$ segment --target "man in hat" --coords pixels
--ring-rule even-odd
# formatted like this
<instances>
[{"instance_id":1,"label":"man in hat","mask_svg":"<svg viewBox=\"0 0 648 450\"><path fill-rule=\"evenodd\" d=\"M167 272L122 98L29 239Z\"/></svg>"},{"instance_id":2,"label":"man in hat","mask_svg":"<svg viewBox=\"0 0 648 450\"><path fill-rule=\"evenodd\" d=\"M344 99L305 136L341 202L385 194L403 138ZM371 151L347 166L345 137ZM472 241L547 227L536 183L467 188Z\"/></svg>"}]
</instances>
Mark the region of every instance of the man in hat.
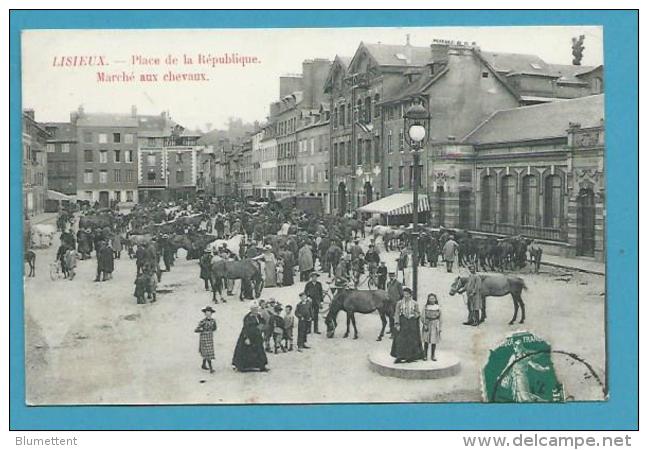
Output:
<instances>
[{"instance_id":1,"label":"man in hat","mask_svg":"<svg viewBox=\"0 0 648 450\"><path fill-rule=\"evenodd\" d=\"M251 259L255 258L261 254L261 252L257 245L256 241L252 240L249 245L245 253L245 258L250 259Z\"/></svg>"},{"instance_id":2,"label":"man in hat","mask_svg":"<svg viewBox=\"0 0 648 450\"><path fill-rule=\"evenodd\" d=\"M451 235L445 243L442 250L443 257L446 263L446 268L448 273L452 272L454 260L455 260L455 256L458 251L459 245Z\"/></svg>"},{"instance_id":3,"label":"man in hat","mask_svg":"<svg viewBox=\"0 0 648 450\"><path fill-rule=\"evenodd\" d=\"M475 266L472 263L469 268L470 272L466 285L467 304L468 312L468 319L463 325L478 326L480 322L480 311L483 306L483 299L481 293L481 277L476 272Z\"/></svg>"},{"instance_id":4,"label":"man in hat","mask_svg":"<svg viewBox=\"0 0 648 450\"><path fill-rule=\"evenodd\" d=\"M354 245L350 248L349 252L351 253L352 261L354 261L364 256L364 253L362 249L359 244L359 240L357 238L354 242Z\"/></svg>"},{"instance_id":5,"label":"man in hat","mask_svg":"<svg viewBox=\"0 0 648 450\"><path fill-rule=\"evenodd\" d=\"M377 280L378 288L382 290L386 290L386 284L388 273L388 272L385 261L381 261L377 269Z\"/></svg>"},{"instance_id":6,"label":"man in hat","mask_svg":"<svg viewBox=\"0 0 648 450\"><path fill-rule=\"evenodd\" d=\"M320 334L318 327L320 306L323 299L323 291L322 284L318 281L319 275L316 271L310 274L310 281L307 282L305 286L304 291L311 301L312 307L312 316L313 332L316 334Z\"/></svg>"},{"instance_id":7,"label":"man in hat","mask_svg":"<svg viewBox=\"0 0 648 450\"><path fill-rule=\"evenodd\" d=\"M298 320L298 332L297 343L298 351L300 352L304 349L310 348L306 343L308 330L310 329L310 322L312 319L312 308L310 300L305 292L299 293L300 300L295 309L295 315Z\"/></svg>"}]
</instances>

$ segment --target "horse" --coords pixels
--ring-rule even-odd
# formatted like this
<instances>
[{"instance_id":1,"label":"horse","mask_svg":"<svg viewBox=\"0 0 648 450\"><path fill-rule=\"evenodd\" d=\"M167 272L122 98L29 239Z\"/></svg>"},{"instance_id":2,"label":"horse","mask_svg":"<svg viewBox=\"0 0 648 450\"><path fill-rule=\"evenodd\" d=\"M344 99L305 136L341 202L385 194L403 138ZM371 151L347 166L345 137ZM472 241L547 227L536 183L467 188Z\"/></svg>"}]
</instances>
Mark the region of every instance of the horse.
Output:
<instances>
[{"instance_id":1,"label":"horse","mask_svg":"<svg viewBox=\"0 0 648 450\"><path fill-rule=\"evenodd\" d=\"M513 317L509 323L510 326L516 321L519 307L521 310L521 317L519 323L522 324L525 320L525 305L522 298L522 290L528 289L523 279L519 277L510 275L501 275L479 275L482 281L480 294L483 299L483 307L481 313L481 321L486 320L486 297L491 296L501 297L510 294L513 300L514 312ZM460 294L465 292L468 279L468 277L458 276L452 284L449 294L452 296L457 293Z\"/></svg>"},{"instance_id":2,"label":"horse","mask_svg":"<svg viewBox=\"0 0 648 450\"><path fill-rule=\"evenodd\" d=\"M257 261L250 259L245 259L236 261L232 260L227 260L217 257L212 262L210 270L210 281L213 296L212 299L216 304L216 293L217 291L223 301L222 289L223 281L241 279L241 283L252 283L255 298L259 298L263 287L264 281L262 277L260 265ZM238 299L243 301L243 288L242 288Z\"/></svg>"},{"instance_id":3,"label":"horse","mask_svg":"<svg viewBox=\"0 0 648 450\"><path fill-rule=\"evenodd\" d=\"M394 305L390 301L386 291L380 290L359 290L339 289L334 296L328 313L325 319L327 327L327 337L330 338L334 337L335 328L337 327L337 316L341 310L345 311L347 316L347 328L344 337L347 338L349 334L349 324L352 323L354 330L354 339L358 339L358 333L355 320L355 313L368 314L378 310L382 324L382 328L376 341L381 341L384 334L388 317L390 328L389 334L393 329L393 323Z\"/></svg>"},{"instance_id":4,"label":"horse","mask_svg":"<svg viewBox=\"0 0 648 450\"><path fill-rule=\"evenodd\" d=\"M29 270L29 274L28 272L27 277L35 277L35 270L36 256L35 252L31 250L27 250L24 254L24 262L28 264Z\"/></svg>"}]
</instances>

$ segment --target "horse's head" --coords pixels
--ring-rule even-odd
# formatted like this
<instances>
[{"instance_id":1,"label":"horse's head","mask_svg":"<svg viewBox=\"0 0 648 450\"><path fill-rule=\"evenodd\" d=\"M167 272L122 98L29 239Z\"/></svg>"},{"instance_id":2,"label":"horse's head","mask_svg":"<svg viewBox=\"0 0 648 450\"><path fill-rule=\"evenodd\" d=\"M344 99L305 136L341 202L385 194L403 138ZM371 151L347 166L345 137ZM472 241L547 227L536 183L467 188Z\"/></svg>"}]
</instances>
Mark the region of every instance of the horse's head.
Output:
<instances>
[{"instance_id":1,"label":"horse's head","mask_svg":"<svg viewBox=\"0 0 648 450\"><path fill-rule=\"evenodd\" d=\"M462 277L458 276L454 281L451 286L449 293L452 296L458 293L462 293L465 289L465 283Z\"/></svg>"},{"instance_id":2,"label":"horse's head","mask_svg":"<svg viewBox=\"0 0 648 450\"><path fill-rule=\"evenodd\" d=\"M325 318L325 323L327 327L327 333L326 331L327 338L333 338L337 324L337 316L340 310L340 302L339 298L341 294L339 289L333 297L327 316Z\"/></svg>"}]
</instances>

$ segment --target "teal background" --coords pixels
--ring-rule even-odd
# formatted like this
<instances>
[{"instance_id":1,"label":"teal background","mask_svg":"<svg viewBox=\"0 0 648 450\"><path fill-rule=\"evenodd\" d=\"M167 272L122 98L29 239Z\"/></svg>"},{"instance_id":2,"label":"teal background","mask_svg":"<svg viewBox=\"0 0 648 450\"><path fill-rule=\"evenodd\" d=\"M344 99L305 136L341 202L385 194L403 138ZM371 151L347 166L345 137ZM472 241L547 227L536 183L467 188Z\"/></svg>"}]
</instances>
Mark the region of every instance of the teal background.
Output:
<instances>
[{"instance_id":1,"label":"teal background","mask_svg":"<svg viewBox=\"0 0 648 450\"><path fill-rule=\"evenodd\" d=\"M525 430L638 429L638 32L638 11L179 11L68 11L11 11L10 16L10 236L10 428L16 430L196 429L426 429L465 430L498 429ZM25 405L22 264L20 33L24 29L163 28L245 28L399 26L505 26L510 25L604 25L606 113L606 137L608 296L608 371L611 398L608 402L543 405L497 404L379 404L212 406L69 406L29 407Z\"/></svg>"}]
</instances>

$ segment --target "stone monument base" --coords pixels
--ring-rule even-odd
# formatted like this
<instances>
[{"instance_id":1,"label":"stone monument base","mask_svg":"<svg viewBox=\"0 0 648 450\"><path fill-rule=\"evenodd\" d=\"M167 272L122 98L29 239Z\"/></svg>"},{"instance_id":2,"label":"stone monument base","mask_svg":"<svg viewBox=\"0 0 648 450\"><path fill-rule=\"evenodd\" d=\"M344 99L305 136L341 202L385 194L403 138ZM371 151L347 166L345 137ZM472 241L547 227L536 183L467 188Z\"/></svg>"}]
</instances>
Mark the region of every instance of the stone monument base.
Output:
<instances>
[{"instance_id":1,"label":"stone monument base","mask_svg":"<svg viewBox=\"0 0 648 450\"><path fill-rule=\"evenodd\" d=\"M441 350L436 352L436 361L424 360L408 363L394 363L394 358L389 355L388 351L383 349L374 352L369 355L369 362L372 370L384 376L394 377L408 379L436 379L448 377L456 375L460 372L461 367L460 360L453 353Z\"/></svg>"}]
</instances>

